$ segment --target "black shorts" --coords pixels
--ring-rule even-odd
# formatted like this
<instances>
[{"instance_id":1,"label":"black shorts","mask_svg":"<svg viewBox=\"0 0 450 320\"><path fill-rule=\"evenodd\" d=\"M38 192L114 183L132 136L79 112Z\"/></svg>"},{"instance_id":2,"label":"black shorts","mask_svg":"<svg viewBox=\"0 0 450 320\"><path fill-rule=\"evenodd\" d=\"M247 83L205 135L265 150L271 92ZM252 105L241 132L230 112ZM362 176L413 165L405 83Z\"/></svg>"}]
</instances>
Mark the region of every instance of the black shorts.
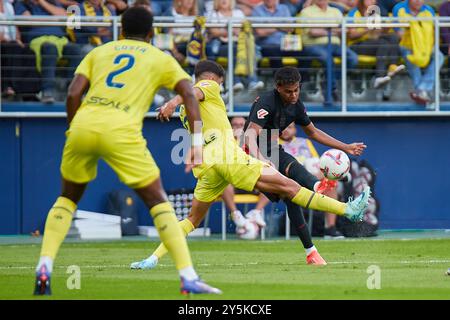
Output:
<instances>
[{"instance_id":1,"label":"black shorts","mask_svg":"<svg viewBox=\"0 0 450 320\"><path fill-rule=\"evenodd\" d=\"M294 180L301 185L313 191L314 185L318 180L315 176L308 172L303 166L299 164L299 168L295 175L291 175L294 177L288 177ZM280 146L279 149L279 154L278 161L273 161L279 172L287 177L286 170L290 164L297 161L297 159L288 153ZM279 202L280 198L277 194L262 192L270 201L275 202Z\"/></svg>"}]
</instances>

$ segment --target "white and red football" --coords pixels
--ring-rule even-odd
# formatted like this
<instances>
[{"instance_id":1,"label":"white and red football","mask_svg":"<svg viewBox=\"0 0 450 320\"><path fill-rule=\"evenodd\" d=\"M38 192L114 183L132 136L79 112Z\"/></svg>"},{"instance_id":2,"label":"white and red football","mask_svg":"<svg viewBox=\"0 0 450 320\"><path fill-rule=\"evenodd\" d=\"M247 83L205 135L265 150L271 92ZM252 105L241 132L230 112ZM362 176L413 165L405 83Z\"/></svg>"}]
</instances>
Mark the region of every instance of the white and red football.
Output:
<instances>
[{"instance_id":1,"label":"white and red football","mask_svg":"<svg viewBox=\"0 0 450 320\"><path fill-rule=\"evenodd\" d=\"M350 168L350 160L345 152L337 149L330 149L324 152L320 158L320 169L325 177L331 180L339 180L343 178L349 172Z\"/></svg>"}]
</instances>

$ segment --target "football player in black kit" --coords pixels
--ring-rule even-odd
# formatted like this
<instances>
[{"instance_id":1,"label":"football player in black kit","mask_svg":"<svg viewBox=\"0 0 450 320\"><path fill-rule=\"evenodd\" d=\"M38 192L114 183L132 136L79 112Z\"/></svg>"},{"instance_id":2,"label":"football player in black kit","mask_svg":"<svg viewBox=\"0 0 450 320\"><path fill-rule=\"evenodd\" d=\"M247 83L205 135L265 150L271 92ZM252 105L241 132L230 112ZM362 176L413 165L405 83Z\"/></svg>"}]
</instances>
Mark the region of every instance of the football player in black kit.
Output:
<instances>
[{"instance_id":1,"label":"football player in black kit","mask_svg":"<svg viewBox=\"0 0 450 320\"><path fill-rule=\"evenodd\" d=\"M300 100L301 76L297 69L293 67L284 67L277 70L275 74L275 89L256 98L252 106L248 119L244 128L245 147L251 155L263 161L269 162L277 168L279 172L311 190L321 193L330 187L330 181L325 179L321 181L311 174L292 156L283 150L278 141L281 132L293 122L301 126L308 138L335 149L339 149L349 154L357 156L361 155L367 146L360 142L348 144L342 142L332 137L314 126L307 114L304 104ZM288 214L306 251L306 264L321 265L327 264L313 244L301 207L289 201L285 201L288 210ZM272 202L280 199L277 195L264 193Z\"/></svg>"}]
</instances>

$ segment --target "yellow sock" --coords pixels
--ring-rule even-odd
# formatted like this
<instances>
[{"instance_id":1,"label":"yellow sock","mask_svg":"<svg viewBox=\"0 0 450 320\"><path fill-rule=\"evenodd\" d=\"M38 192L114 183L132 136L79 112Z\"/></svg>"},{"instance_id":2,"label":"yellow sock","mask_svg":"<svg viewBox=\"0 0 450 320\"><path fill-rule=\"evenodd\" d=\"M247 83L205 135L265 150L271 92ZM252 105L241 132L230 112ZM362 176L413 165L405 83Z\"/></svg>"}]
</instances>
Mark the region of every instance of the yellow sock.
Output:
<instances>
[{"instance_id":1,"label":"yellow sock","mask_svg":"<svg viewBox=\"0 0 450 320\"><path fill-rule=\"evenodd\" d=\"M179 222L179 226L180 226L185 236L186 236L195 229L194 225L192 224L190 220L186 218L186 219L183 220ZM167 249L163 243L161 243L158 247L153 253L152 255L156 256L159 260L165 255L168 253Z\"/></svg>"},{"instance_id":2,"label":"yellow sock","mask_svg":"<svg viewBox=\"0 0 450 320\"><path fill-rule=\"evenodd\" d=\"M41 251L41 257L44 256L49 257L54 260L58 251L70 228L74 212L75 212L77 205L69 199L64 197L58 197L58 199L50 210L46 221L42 246Z\"/></svg>"},{"instance_id":3,"label":"yellow sock","mask_svg":"<svg viewBox=\"0 0 450 320\"><path fill-rule=\"evenodd\" d=\"M169 202L163 202L151 208L150 212L162 242L169 252L175 262L176 267L178 270L192 266L192 262L186 240L182 230L178 225L178 222L173 209Z\"/></svg>"},{"instance_id":4,"label":"yellow sock","mask_svg":"<svg viewBox=\"0 0 450 320\"><path fill-rule=\"evenodd\" d=\"M339 215L344 215L346 207L346 203L341 202L321 194L316 193L302 186L300 190L291 200L292 202L306 208L310 208L316 210L333 213Z\"/></svg>"}]
</instances>

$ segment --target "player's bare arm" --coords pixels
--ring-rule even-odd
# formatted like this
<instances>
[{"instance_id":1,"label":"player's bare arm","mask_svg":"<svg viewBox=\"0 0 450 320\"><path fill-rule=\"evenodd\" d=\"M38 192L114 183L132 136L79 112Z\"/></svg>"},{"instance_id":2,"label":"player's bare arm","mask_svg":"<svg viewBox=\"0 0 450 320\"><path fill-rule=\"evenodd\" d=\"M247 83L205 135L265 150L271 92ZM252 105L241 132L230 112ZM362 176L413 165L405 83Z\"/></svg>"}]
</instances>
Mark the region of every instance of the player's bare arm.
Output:
<instances>
[{"instance_id":1,"label":"player's bare arm","mask_svg":"<svg viewBox=\"0 0 450 320\"><path fill-rule=\"evenodd\" d=\"M314 126L312 122L306 126L302 126L302 128L305 133L309 138L314 140L324 145L328 146L332 148L339 149L350 154L357 156L361 155L367 146L361 142L357 142L349 144L344 143L336 139Z\"/></svg>"},{"instance_id":2,"label":"player's bare arm","mask_svg":"<svg viewBox=\"0 0 450 320\"><path fill-rule=\"evenodd\" d=\"M179 81L175 87L175 90L179 96L180 95L184 103L186 108L186 112L190 127L193 134L201 134L202 130L201 120L199 107L198 102L193 90L191 82L186 79L182 79L184 80Z\"/></svg>"},{"instance_id":3,"label":"player's bare arm","mask_svg":"<svg viewBox=\"0 0 450 320\"><path fill-rule=\"evenodd\" d=\"M244 142L246 146L247 146L249 150L249 154L256 158L260 160L271 164L272 165L270 161L265 158L261 153L258 146L257 141L257 139L261 132L263 128L259 125L253 122L250 122L244 134Z\"/></svg>"},{"instance_id":4,"label":"player's bare arm","mask_svg":"<svg viewBox=\"0 0 450 320\"><path fill-rule=\"evenodd\" d=\"M83 95L89 88L89 80L85 76L80 74L76 74L69 87L67 97L66 103L67 121L70 126L71 122L81 104Z\"/></svg>"},{"instance_id":5,"label":"player's bare arm","mask_svg":"<svg viewBox=\"0 0 450 320\"><path fill-rule=\"evenodd\" d=\"M170 121L170 117L172 116L176 109L176 107L184 102L183 98L179 95L176 95L176 96L164 104L162 107L158 108L159 112L157 116L157 119L161 120L162 122L166 122ZM203 101L204 99L204 95L202 91L198 88L193 88L194 94L198 102L199 101Z\"/></svg>"}]
</instances>

